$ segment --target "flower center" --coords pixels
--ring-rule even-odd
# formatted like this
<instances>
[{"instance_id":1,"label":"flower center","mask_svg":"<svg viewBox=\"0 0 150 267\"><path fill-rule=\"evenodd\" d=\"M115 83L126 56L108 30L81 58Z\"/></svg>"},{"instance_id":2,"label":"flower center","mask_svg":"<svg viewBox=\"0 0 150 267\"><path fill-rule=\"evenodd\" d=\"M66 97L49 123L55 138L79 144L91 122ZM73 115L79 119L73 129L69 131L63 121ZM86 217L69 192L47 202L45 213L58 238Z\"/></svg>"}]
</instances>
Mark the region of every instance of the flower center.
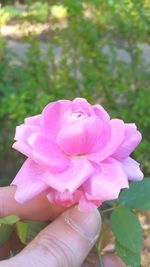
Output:
<instances>
[{"instance_id":1,"label":"flower center","mask_svg":"<svg viewBox=\"0 0 150 267\"><path fill-rule=\"evenodd\" d=\"M81 113L83 112L74 112L73 114L72 112L71 119L74 120L81 120L89 116L86 114Z\"/></svg>"}]
</instances>

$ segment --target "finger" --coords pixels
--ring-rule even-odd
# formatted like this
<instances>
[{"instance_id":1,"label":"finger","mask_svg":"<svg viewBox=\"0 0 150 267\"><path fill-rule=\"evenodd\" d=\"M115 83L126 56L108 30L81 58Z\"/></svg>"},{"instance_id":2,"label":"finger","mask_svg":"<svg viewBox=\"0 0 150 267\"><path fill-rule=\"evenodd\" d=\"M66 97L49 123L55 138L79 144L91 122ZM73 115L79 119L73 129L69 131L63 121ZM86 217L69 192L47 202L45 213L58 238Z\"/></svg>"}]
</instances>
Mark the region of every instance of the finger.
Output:
<instances>
[{"instance_id":1,"label":"finger","mask_svg":"<svg viewBox=\"0 0 150 267\"><path fill-rule=\"evenodd\" d=\"M104 254L103 259L104 267L126 267L126 266L123 262L118 256L113 253L109 253L105 255Z\"/></svg>"},{"instance_id":2,"label":"finger","mask_svg":"<svg viewBox=\"0 0 150 267\"><path fill-rule=\"evenodd\" d=\"M100 226L101 225L99 212L97 210L93 212L87 213L79 212L77 208L72 209L67 211L63 214L59 216L56 220L43 230L22 252L15 257L7 261L3 261L0 266L5 267L14 267L18 266L23 267L29 266L36 267L69 267L67 266L77 267L81 266L81 265L99 236Z\"/></svg>"},{"instance_id":3,"label":"finger","mask_svg":"<svg viewBox=\"0 0 150 267\"><path fill-rule=\"evenodd\" d=\"M108 253L103 256L102 255L102 259L104 267L126 267L126 266L118 256L113 253ZM82 267L99 267L101 266L98 259L97 255L93 256L93 254L91 259L88 258L83 264Z\"/></svg>"},{"instance_id":4,"label":"finger","mask_svg":"<svg viewBox=\"0 0 150 267\"><path fill-rule=\"evenodd\" d=\"M16 186L11 186L9 187L4 187L0 188L0 217L3 217L11 214L15 214L19 216L22 219L34 220L41 221L52 220L54 219L61 213L65 210L65 208L58 205L54 205L49 202L45 194L46 193L43 193L35 197L31 200L22 204L17 203L15 199L14 200L14 195L16 190Z\"/></svg>"}]
</instances>

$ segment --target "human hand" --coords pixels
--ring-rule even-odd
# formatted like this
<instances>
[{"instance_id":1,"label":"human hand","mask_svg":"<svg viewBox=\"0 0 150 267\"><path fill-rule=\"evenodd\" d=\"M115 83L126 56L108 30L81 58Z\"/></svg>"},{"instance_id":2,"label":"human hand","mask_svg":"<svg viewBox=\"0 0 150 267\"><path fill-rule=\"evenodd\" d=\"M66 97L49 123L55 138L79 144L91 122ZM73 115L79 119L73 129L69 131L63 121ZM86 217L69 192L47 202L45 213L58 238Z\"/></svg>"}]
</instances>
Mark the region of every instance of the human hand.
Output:
<instances>
[{"instance_id":1,"label":"human hand","mask_svg":"<svg viewBox=\"0 0 150 267\"><path fill-rule=\"evenodd\" d=\"M98 211L85 213L79 212L77 208L72 208L65 211L65 208L55 205L50 204L45 195L42 194L28 202L20 205L14 200L15 187L6 187L0 189L0 217L6 216L10 214L15 214L23 219L43 221L54 220L45 229L40 232L35 239L18 254L14 257L8 260L4 260L0 262L0 267L24 267L28 266L33 267L45 267L49 266L54 267L76 267L81 266L88 267L93 266L88 263L82 264L95 243L100 233L101 223L100 216ZM104 256L104 267L124 267L123 263L114 255ZM0 249L0 257L7 253L7 249L11 249L9 245L8 247ZM100 265L92 265L96 267Z\"/></svg>"}]
</instances>

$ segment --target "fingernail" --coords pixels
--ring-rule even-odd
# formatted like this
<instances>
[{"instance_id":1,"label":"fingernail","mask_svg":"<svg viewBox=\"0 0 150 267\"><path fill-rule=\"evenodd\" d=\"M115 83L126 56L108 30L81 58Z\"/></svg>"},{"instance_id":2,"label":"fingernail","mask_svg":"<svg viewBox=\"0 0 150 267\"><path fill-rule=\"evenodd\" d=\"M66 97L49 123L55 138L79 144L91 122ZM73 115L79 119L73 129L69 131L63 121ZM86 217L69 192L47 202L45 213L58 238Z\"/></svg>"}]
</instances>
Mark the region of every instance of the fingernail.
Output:
<instances>
[{"instance_id":1,"label":"fingernail","mask_svg":"<svg viewBox=\"0 0 150 267\"><path fill-rule=\"evenodd\" d=\"M78 209L78 207L74 207L74 208L66 212L65 216L65 220L67 224L80 234L81 236L85 238L92 244L94 244L99 236L101 223L100 215L97 209L91 212L80 212Z\"/></svg>"}]
</instances>

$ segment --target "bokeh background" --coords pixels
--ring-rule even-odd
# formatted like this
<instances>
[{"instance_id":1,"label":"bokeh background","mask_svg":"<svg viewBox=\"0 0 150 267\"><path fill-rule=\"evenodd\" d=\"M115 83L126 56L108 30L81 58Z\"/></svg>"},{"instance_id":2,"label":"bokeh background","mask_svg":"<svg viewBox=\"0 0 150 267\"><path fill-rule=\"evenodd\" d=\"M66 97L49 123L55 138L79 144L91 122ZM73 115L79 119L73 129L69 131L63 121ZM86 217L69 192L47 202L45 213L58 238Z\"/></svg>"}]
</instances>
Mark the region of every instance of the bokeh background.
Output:
<instances>
[{"instance_id":1,"label":"bokeh background","mask_svg":"<svg viewBox=\"0 0 150 267\"><path fill-rule=\"evenodd\" d=\"M67 98L72 99L77 96L86 98L92 103L100 103L108 110L112 117L118 117L128 122L135 122L143 135L143 141L133 155L139 161L146 176L150 176L150 0L66 0L58 1L49 0L45 1L19 0L0 0L0 185L7 185L13 178L22 162L25 158L11 148L15 132L16 125L22 123L24 118L41 112L44 106L51 101ZM147 244L145 254L146 256L149 242L146 235ZM143 214L143 221L148 219ZM149 266L150 262L143 266Z\"/></svg>"},{"instance_id":2,"label":"bokeh background","mask_svg":"<svg viewBox=\"0 0 150 267\"><path fill-rule=\"evenodd\" d=\"M48 102L66 98L72 99L78 96L84 97L93 103L101 103L110 113L114 117L118 117L128 122L135 122L143 135L143 141L135 153L136 159L142 163L142 168L146 176L150 176L150 0L86 0L38 1L26 0L22 1L0 0L0 106L0 184L5 184L13 178L24 158L11 148L16 126L23 122L24 117L30 116L39 113Z\"/></svg>"}]
</instances>

